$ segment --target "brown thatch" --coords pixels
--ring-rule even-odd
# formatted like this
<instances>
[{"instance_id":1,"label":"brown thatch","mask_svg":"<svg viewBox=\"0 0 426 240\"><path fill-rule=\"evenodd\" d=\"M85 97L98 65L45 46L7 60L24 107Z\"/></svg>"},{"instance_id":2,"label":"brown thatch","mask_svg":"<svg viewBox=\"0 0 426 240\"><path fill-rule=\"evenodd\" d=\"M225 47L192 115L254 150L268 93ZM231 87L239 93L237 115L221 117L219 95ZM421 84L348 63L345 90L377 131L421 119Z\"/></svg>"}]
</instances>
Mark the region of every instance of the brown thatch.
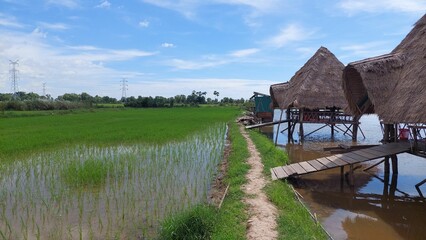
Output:
<instances>
[{"instance_id":1,"label":"brown thatch","mask_svg":"<svg viewBox=\"0 0 426 240\"><path fill-rule=\"evenodd\" d=\"M353 114L376 113L386 123L426 123L426 18L425 14L415 25L413 29L397 47L389 54L350 63L344 70L343 75L343 87L349 103L349 109Z\"/></svg>"},{"instance_id":2,"label":"brown thatch","mask_svg":"<svg viewBox=\"0 0 426 240\"><path fill-rule=\"evenodd\" d=\"M276 103L282 109L292 107L312 109L331 108L335 107L343 109L347 107L347 102L344 96L341 81L342 71L344 66L326 47L320 47L317 51L305 64L290 80L287 84L281 85L275 85L271 86L271 96L274 96Z\"/></svg>"},{"instance_id":3,"label":"brown thatch","mask_svg":"<svg viewBox=\"0 0 426 240\"><path fill-rule=\"evenodd\" d=\"M284 82L286 83L282 83L271 85L270 88L270 94L272 101L273 107L274 109L278 108L282 108L279 103L282 103L285 95L286 95L286 90L288 86L288 82Z\"/></svg>"}]
</instances>

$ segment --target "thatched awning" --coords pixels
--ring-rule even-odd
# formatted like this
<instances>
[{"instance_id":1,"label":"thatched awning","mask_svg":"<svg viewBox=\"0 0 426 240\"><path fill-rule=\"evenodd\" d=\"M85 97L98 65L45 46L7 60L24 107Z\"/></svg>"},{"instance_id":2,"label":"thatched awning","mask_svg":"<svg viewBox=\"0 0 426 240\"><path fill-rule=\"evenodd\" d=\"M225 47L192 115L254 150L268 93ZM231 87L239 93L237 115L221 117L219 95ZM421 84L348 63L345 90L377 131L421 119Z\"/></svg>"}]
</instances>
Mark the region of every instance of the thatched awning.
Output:
<instances>
[{"instance_id":1,"label":"thatched awning","mask_svg":"<svg viewBox=\"0 0 426 240\"><path fill-rule=\"evenodd\" d=\"M346 97L349 103L349 108L352 113L358 115L376 113L386 123L426 123L426 14L416 23L414 28L400 44L389 54L350 63L343 71L343 86Z\"/></svg>"},{"instance_id":2,"label":"thatched awning","mask_svg":"<svg viewBox=\"0 0 426 240\"><path fill-rule=\"evenodd\" d=\"M290 80L286 85L271 85L271 95L276 103L281 109L285 109L289 107L305 108L310 109L333 108L337 108L342 109L347 108L347 102L344 96L341 82L342 72L344 66L326 47L320 47L317 51L305 64Z\"/></svg>"}]
</instances>

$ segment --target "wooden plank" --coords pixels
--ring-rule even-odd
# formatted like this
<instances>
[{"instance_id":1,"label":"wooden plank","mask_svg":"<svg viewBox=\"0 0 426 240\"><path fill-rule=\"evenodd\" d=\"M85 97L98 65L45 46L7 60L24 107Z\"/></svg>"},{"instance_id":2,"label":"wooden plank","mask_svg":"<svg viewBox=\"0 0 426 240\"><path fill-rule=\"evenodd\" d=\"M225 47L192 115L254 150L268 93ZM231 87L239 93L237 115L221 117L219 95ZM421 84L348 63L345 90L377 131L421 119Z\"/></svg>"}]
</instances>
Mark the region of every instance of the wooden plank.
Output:
<instances>
[{"instance_id":1,"label":"wooden plank","mask_svg":"<svg viewBox=\"0 0 426 240\"><path fill-rule=\"evenodd\" d=\"M286 172L288 176L291 176L297 174L294 170L295 169L293 169L288 165L284 166L281 168Z\"/></svg>"},{"instance_id":2,"label":"wooden plank","mask_svg":"<svg viewBox=\"0 0 426 240\"><path fill-rule=\"evenodd\" d=\"M304 162L299 162L300 165L304 168L306 172L314 172L317 170L309 164L310 163Z\"/></svg>"},{"instance_id":3,"label":"wooden plank","mask_svg":"<svg viewBox=\"0 0 426 240\"><path fill-rule=\"evenodd\" d=\"M318 161L316 160L311 160L306 162L308 163L312 166L318 171L319 171L323 170L328 169L328 168Z\"/></svg>"},{"instance_id":4,"label":"wooden plank","mask_svg":"<svg viewBox=\"0 0 426 240\"><path fill-rule=\"evenodd\" d=\"M307 172L302 168L304 167L301 167L299 163L295 163L290 165L297 173L297 174L302 175L300 174L304 174Z\"/></svg>"},{"instance_id":5,"label":"wooden plank","mask_svg":"<svg viewBox=\"0 0 426 240\"><path fill-rule=\"evenodd\" d=\"M359 150L352 152L352 153L363 156L367 159L366 160L376 159L377 158L381 156L377 156L377 155L366 152L363 150Z\"/></svg>"},{"instance_id":6,"label":"wooden plank","mask_svg":"<svg viewBox=\"0 0 426 240\"><path fill-rule=\"evenodd\" d=\"M372 154L376 154L375 155L383 157L386 156L386 153L382 152L369 148L362 150L364 151Z\"/></svg>"},{"instance_id":7,"label":"wooden plank","mask_svg":"<svg viewBox=\"0 0 426 240\"><path fill-rule=\"evenodd\" d=\"M358 162L361 162L366 160L366 157L359 155L354 152L352 152L348 153L344 154L344 155L349 157L352 158Z\"/></svg>"},{"instance_id":8,"label":"wooden plank","mask_svg":"<svg viewBox=\"0 0 426 240\"><path fill-rule=\"evenodd\" d=\"M274 170L274 171L278 179L282 179L288 177L288 174L283 171L281 167L277 167L272 169Z\"/></svg>"},{"instance_id":9,"label":"wooden plank","mask_svg":"<svg viewBox=\"0 0 426 240\"><path fill-rule=\"evenodd\" d=\"M273 169L272 168L270 169L271 175L272 180L277 180L278 178L275 173Z\"/></svg>"},{"instance_id":10,"label":"wooden plank","mask_svg":"<svg viewBox=\"0 0 426 240\"><path fill-rule=\"evenodd\" d=\"M330 161L326 158L320 158L316 160L320 162L328 168L332 168L337 167L337 164L334 163Z\"/></svg>"},{"instance_id":11,"label":"wooden plank","mask_svg":"<svg viewBox=\"0 0 426 240\"><path fill-rule=\"evenodd\" d=\"M340 156L340 159L344 161L349 163L350 164L358 163L360 161L358 161L354 159L349 156L346 155L348 154L342 154L342 156Z\"/></svg>"},{"instance_id":12,"label":"wooden plank","mask_svg":"<svg viewBox=\"0 0 426 240\"><path fill-rule=\"evenodd\" d=\"M332 156L325 157L329 160L339 166L344 166L348 164L348 163L340 159L341 155L341 154Z\"/></svg>"}]
</instances>

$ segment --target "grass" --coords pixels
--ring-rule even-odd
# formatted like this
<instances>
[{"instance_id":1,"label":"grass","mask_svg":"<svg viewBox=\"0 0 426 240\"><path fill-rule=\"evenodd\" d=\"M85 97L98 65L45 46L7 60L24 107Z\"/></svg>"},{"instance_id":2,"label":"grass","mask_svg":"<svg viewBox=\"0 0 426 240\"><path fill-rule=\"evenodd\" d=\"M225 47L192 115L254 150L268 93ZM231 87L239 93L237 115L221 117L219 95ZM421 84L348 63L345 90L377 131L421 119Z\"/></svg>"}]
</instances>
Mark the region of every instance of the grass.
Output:
<instances>
[{"instance_id":1,"label":"grass","mask_svg":"<svg viewBox=\"0 0 426 240\"><path fill-rule=\"evenodd\" d=\"M73 187L85 187L89 186L92 187L96 187L102 185L106 180L107 176L112 177L113 171L112 171L114 166L112 162L101 159L90 158L82 162L78 161L74 161L70 162L68 166L62 171L62 175L66 184L67 184Z\"/></svg>"},{"instance_id":2,"label":"grass","mask_svg":"<svg viewBox=\"0 0 426 240\"><path fill-rule=\"evenodd\" d=\"M140 143L159 144L182 139L191 134L201 131L216 122L226 122L234 119L240 112L239 108L232 107L216 108L183 108L161 109L104 109L76 112L72 114L42 113L47 115L35 115L40 113L28 113L27 117L12 117L0 119L0 131L3 135L0 139L0 162L12 161L18 157L23 156L29 153L75 145L110 145Z\"/></svg>"},{"instance_id":3,"label":"grass","mask_svg":"<svg viewBox=\"0 0 426 240\"><path fill-rule=\"evenodd\" d=\"M206 204L200 205L193 209L178 213L163 222L160 235L161 239L215 239L219 240L224 239L246 239L246 224L248 216L245 210L245 206L242 201L244 194L240 187L246 182L245 174L246 175L250 167L244 162L249 155L247 148L247 143L240 133L236 123L231 123L228 134L231 141L231 151L228 160L228 168L226 176L224 180L226 184L230 185L227 195L220 209L214 208Z\"/></svg>"},{"instance_id":4,"label":"grass","mask_svg":"<svg viewBox=\"0 0 426 240\"><path fill-rule=\"evenodd\" d=\"M265 188L268 197L277 207L279 211L278 224L279 239L327 239L326 233L322 230L320 226L316 225L304 207L297 201L293 192L289 184L285 181L275 181L268 184ZM250 136L252 139L261 155L264 166L264 173L267 178L270 178L270 168L286 164L288 161L288 157L284 152L275 147L271 140L257 132L253 131L250 131Z\"/></svg>"}]
</instances>

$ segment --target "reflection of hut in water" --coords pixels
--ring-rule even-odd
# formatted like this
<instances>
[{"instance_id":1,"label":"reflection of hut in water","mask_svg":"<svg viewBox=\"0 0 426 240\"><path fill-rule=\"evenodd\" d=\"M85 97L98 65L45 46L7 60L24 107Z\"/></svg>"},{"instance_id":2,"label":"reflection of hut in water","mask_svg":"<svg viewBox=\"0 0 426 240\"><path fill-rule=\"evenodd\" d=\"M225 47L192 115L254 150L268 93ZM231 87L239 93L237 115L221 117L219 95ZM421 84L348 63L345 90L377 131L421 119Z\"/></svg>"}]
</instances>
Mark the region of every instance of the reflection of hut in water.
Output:
<instances>
[{"instance_id":1,"label":"reflection of hut in water","mask_svg":"<svg viewBox=\"0 0 426 240\"><path fill-rule=\"evenodd\" d=\"M271 101L271 97L268 95L256 92L254 92L254 95L250 98L255 100L254 101L254 107L253 112L256 118L261 122L271 122L273 119L273 110Z\"/></svg>"},{"instance_id":2,"label":"reflection of hut in water","mask_svg":"<svg viewBox=\"0 0 426 240\"><path fill-rule=\"evenodd\" d=\"M426 14L415 25L413 29L393 51L389 54L384 55L350 63L343 71L343 86L346 97L349 103L349 110L358 117L364 114L374 113L378 115L384 125L384 136L383 140L386 142L395 142L407 138L408 129L411 129L412 138L414 139L415 153L425 156L425 148L424 142L426 123L426 56ZM399 125L404 128L398 133Z\"/></svg>"},{"instance_id":3,"label":"reflection of hut in water","mask_svg":"<svg viewBox=\"0 0 426 240\"><path fill-rule=\"evenodd\" d=\"M342 71L345 67L326 47L321 47L293 77L286 83L272 85L270 88L270 93L273 99L273 106L282 110L286 110L286 116L289 121L287 129L288 133L288 142L293 141L293 134L296 124L299 124L299 132L301 140L308 135L327 126L331 128L331 134L333 137L335 128L339 129L346 134L352 135L353 139L357 139L358 119L342 111L347 108L347 102L344 96L341 81ZM308 134L304 135L303 124L310 123L322 124L322 127ZM339 123L341 127L337 126Z\"/></svg>"}]
</instances>

